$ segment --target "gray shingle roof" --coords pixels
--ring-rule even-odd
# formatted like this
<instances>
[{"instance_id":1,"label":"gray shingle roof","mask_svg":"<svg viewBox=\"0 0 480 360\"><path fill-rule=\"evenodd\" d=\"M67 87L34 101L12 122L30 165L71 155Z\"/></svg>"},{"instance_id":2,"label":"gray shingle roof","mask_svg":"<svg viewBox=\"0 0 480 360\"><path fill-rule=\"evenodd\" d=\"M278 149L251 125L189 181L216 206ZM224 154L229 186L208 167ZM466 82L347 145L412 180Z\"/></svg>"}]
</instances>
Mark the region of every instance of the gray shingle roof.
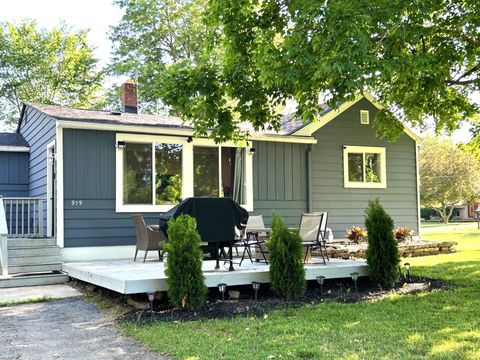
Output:
<instances>
[{"instance_id":1,"label":"gray shingle roof","mask_svg":"<svg viewBox=\"0 0 480 360\"><path fill-rule=\"evenodd\" d=\"M28 105L46 114L55 119L80 122L97 123L127 125L155 126L175 128L192 129L192 124L188 122L184 122L181 118L173 116L165 115L118 113L115 114L107 110L78 109L67 107L34 103L28 103ZM306 125L301 119L296 117L294 112L283 116L280 121L280 128L278 132L271 130L261 131L257 133L264 134L293 135L293 133ZM250 123L245 122L239 126L244 130L254 131ZM323 115L330 111L332 108L327 108L320 114Z\"/></svg>"},{"instance_id":2,"label":"gray shingle roof","mask_svg":"<svg viewBox=\"0 0 480 360\"><path fill-rule=\"evenodd\" d=\"M83 122L131 125L158 126L184 128L191 128L178 117L163 115L140 114L124 113L114 113L107 110L100 110L78 109L67 107L34 103L26 104L44 113L57 120L63 120Z\"/></svg>"},{"instance_id":3,"label":"gray shingle roof","mask_svg":"<svg viewBox=\"0 0 480 360\"><path fill-rule=\"evenodd\" d=\"M28 143L25 140L21 134L17 133L0 133L0 146L19 147L29 147Z\"/></svg>"}]
</instances>

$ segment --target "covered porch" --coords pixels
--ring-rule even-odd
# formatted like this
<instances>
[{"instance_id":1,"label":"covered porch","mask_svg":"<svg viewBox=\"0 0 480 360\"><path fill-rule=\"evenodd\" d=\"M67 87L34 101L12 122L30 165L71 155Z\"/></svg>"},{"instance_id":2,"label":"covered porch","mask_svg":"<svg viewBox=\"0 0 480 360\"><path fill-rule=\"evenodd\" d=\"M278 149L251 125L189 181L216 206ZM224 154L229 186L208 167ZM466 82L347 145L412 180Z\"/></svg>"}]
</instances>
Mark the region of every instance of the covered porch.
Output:
<instances>
[{"instance_id":1,"label":"covered porch","mask_svg":"<svg viewBox=\"0 0 480 360\"><path fill-rule=\"evenodd\" d=\"M76 279L123 294L132 294L167 291L167 286L164 263L159 261L135 262L128 260L97 261L64 263L62 269L72 278ZM203 262L203 271L206 285L210 288L215 287L220 283L225 283L229 286L246 285L250 284L254 281L262 283L269 283L269 266L262 262L254 262L244 261L241 266L235 265L235 271L228 271L228 263L215 271L215 260L208 260ZM367 265L365 260L351 260L331 259L325 266L319 258L314 257L311 263L305 264L306 280L314 280L319 276L323 276L327 279L335 279L350 278L352 273L358 273L358 277L367 276Z\"/></svg>"}]
</instances>

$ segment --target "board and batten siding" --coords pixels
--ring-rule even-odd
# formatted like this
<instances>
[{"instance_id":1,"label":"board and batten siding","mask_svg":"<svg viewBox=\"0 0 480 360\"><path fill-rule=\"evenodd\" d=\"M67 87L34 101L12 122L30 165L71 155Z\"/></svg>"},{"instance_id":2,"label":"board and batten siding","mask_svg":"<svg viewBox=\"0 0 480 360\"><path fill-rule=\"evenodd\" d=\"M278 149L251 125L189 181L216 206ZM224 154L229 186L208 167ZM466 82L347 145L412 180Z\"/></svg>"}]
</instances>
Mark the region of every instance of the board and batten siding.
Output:
<instances>
[{"instance_id":1,"label":"board and batten siding","mask_svg":"<svg viewBox=\"0 0 480 360\"><path fill-rule=\"evenodd\" d=\"M371 123L377 110L368 100L362 99L330 122L315 132L314 136L318 142L313 146L312 155L312 198L314 211L329 211L329 227L333 229L335 238L344 238L346 229L354 225L364 226L364 212L370 199L379 198L386 211L390 214L395 222L395 226L406 226L414 230L418 235L417 208L416 142L404 133L396 142L391 142L377 138L371 125L360 125L360 110L369 110ZM344 188L343 145L386 147L386 155L387 189L350 188Z\"/></svg>"},{"instance_id":2,"label":"board and batten siding","mask_svg":"<svg viewBox=\"0 0 480 360\"><path fill-rule=\"evenodd\" d=\"M299 224L301 213L306 212L308 204L307 197L307 164L306 157L307 145L290 143L266 142L257 141L253 143L255 150L253 165L253 186L254 208L253 214L258 215L263 215L266 226L270 226L272 212L276 212L283 217L288 226L298 226Z\"/></svg>"},{"instance_id":3,"label":"board and batten siding","mask_svg":"<svg viewBox=\"0 0 480 360\"><path fill-rule=\"evenodd\" d=\"M28 160L29 156L28 152L0 152L0 196L7 197L27 197L28 195L29 182L28 175Z\"/></svg>"},{"instance_id":4,"label":"board and batten siding","mask_svg":"<svg viewBox=\"0 0 480 360\"><path fill-rule=\"evenodd\" d=\"M115 208L115 132L73 129L63 129L64 160L64 247L73 247L134 245L136 241L135 230L130 213L116 213ZM158 224L158 213L144 213L146 224Z\"/></svg>"}]
</instances>

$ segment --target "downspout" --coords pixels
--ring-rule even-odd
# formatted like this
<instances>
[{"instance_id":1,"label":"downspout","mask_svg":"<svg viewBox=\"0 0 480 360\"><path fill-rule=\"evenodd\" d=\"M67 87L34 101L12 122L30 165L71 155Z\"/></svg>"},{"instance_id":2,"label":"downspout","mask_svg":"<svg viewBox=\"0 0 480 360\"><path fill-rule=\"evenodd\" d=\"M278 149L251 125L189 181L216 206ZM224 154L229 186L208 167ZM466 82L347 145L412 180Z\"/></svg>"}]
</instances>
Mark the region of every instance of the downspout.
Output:
<instances>
[{"instance_id":1,"label":"downspout","mask_svg":"<svg viewBox=\"0 0 480 360\"><path fill-rule=\"evenodd\" d=\"M307 165L306 163L307 177L307 203L308 213L312 213L313 211L312 187L312 172L311 159L312 145L308 144L306 155Z\"/></svg>"}]
</instances>

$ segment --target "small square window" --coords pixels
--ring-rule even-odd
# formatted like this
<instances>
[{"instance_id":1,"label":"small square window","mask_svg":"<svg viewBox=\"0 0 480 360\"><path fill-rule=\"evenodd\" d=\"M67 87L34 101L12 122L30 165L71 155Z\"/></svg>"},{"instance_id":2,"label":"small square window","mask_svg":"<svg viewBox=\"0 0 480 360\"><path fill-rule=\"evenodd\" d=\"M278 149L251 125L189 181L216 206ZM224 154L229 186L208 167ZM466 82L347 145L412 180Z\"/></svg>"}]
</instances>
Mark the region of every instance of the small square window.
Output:
<instances>
[{"instance_id":1,"label":"small square window","mask_svg":"<svg viewBox=\"0 0 480 360\"><path fill-rule=\"evenodd\" d=\"M377 147L344 146L344 186L347 188L386 188L386 153L385 148Z\"/></svg>"},{"instance_id":2,"label":"small square window","mask_svg":"<svg viewBox=\"0 0 480 360\"><path fill-rule=\"evenodd\" d=\"M368 125L369 123L369 111L367 110L360 110L360 123L364 125Z\"/></svg>"}]
</instances>

